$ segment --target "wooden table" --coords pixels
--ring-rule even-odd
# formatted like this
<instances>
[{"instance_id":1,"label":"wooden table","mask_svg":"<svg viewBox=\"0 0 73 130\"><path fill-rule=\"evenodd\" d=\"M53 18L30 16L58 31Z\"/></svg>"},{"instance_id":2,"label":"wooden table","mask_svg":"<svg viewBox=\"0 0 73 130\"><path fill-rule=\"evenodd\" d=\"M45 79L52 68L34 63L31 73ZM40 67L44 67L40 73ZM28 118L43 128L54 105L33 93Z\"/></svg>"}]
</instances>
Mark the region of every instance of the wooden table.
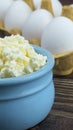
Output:
<instances>
[{"instance_id":1,"label":"wooden table","mask_svg":"<svg viewBox=\"0 0 73 130\"><path fill-rule=\"evenodd\" d=\"M55 92L55 100L54 104L50 113L46 118L46 119L36 126L28 130L73 130L73 74L72 74L68 76L60 77L54 76Z\"/></svg>"},{"instance_id":2,"label":"wooden table","mask_svg":"<svg viewBox=\"0 0 73 130\"><path fill-rule=\"evenodd\" d=\"M63 4L61 5L66 5L73 4L73 0L58 0Z\"/></svg>"}]
</instances>

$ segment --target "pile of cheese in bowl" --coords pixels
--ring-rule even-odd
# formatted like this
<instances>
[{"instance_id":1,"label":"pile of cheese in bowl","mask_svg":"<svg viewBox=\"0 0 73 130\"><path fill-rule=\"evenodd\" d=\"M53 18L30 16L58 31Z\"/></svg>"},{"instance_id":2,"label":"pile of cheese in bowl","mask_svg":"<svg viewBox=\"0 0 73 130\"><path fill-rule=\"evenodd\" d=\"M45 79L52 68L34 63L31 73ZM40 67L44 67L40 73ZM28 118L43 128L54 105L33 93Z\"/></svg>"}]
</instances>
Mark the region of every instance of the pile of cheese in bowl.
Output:
<instances>
[{"instance_id":1,"label":"pile of cheese in bowl","mask_svg":"<svg viewBox=\"0 0 73 130\"><path fill-rule=\"evenodd\" d=\"M19 35L11 35L13 36L8 36L7 38L7 36L4 38L0 38L0 78L14 77L19 76L30 73L39 69L45 65L47 60L47 56L43 56L42 54L37 54L39 53L35 52L34 48L30 45L28 41L24 39L25 38Z\"/></svg>"}]
</instances>

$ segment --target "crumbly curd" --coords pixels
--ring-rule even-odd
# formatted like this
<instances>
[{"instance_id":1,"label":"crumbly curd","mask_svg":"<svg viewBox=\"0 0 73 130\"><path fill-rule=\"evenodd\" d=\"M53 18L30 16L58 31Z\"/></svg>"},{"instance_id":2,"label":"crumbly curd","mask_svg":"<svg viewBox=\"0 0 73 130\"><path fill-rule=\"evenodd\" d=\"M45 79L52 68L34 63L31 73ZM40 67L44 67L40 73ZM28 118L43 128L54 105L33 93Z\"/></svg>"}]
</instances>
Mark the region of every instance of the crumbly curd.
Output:
<instances>
[{"instance_id":1,"label":"crumbly curd","mask_svg":"<svg viewBox=\"0 0 73 130\"><path fill-rule=\"evenodd\" d=\"M21 76L26 74L31 73L38 70L46 64L47 57L37 53L34 49L29 43L28 41L24 39L25 38L19 35L13 35L11 36L7 36L4 38L0 38L0 78L4 78L13 77Z\"/></svg>"}]
</instances>

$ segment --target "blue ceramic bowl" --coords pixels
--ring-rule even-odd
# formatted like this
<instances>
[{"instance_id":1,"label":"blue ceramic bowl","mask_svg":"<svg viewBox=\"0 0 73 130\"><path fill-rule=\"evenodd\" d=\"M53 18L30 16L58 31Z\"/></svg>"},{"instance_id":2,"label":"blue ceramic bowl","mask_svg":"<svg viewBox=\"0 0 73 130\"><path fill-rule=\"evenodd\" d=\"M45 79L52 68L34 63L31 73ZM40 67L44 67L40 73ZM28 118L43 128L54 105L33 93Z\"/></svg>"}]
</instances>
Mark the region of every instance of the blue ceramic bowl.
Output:
<instances>
[{"instance_id":1,"label":"blue ceramic bowl","mask_svg":"<svg viewBox=\"0 0 73 130\"><path fill-rule=\"evenodd\" d=\"M36 46L33 46L34 48L37 52L47 56L48 60L47 59L47 64L39 70L30 74L29 74L19 77L12 78L0 79L0 130L25 130L29 128L34 126L40 122L47 116L51 109L54 102L54 87L53 80L52 69L54 65L54 60L51 54L45 50L40 47Z\"/></svg>"}]
</instances>

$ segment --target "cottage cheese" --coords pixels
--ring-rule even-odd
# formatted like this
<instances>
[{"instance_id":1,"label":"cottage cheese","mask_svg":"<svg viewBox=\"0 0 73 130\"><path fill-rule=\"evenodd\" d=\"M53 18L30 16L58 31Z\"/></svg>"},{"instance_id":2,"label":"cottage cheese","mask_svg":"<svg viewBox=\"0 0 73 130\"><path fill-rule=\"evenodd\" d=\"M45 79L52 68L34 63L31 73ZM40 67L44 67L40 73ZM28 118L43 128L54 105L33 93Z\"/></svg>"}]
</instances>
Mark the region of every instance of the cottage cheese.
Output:
<instances>
[{"instance_id":1,"label":"cottage cheese","mask_svg":"<svg viewBox=\"0 0 73 130\"><path fill-rule=\"evenodd\" d=\"M4 38L0 38L0 78L16 77L19 76L24 75L30 73L31 73L38 70L46 64L47 57L37 53L38 52L35 52L34 48L30 45L28 41L24 39L25 38L19 35L13 35L11 36L7 36Z\"/></svg>"}]
</instances>

